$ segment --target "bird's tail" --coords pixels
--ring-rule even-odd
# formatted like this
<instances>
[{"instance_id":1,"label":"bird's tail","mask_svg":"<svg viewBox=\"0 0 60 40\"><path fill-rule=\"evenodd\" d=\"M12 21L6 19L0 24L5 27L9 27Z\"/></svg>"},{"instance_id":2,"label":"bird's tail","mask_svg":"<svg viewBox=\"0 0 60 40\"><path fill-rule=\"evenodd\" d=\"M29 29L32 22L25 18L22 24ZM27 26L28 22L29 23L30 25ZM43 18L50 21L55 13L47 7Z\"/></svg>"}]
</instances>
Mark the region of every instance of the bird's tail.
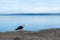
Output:
<instances>
[{"instance_id":1,"label":"bird's tail","mask_svg":"<svg viewBox=\"0 0 60 40\"><path fill-rule=\"evenodd\" d=\"M19 29L14 29L17 30Z\"/></svg>"}]
</instances>

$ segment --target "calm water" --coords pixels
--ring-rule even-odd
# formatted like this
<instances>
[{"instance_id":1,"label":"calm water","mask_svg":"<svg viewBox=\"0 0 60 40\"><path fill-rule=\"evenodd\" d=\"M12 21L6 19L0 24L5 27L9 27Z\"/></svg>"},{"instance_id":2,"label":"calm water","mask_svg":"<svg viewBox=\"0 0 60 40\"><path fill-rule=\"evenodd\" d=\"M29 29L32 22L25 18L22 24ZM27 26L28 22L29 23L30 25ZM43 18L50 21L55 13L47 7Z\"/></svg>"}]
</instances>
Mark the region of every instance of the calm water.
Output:
<instances>
[{"instance_id":1,"label":"calm water","mask_svg":"<svg viewBox=\"0 0 60 40\"><path fill-rule=\"evenodd\" d=\"M37 15L33 16L35 15L28 15L30 16L24 15L26 16L22 15L18 16L19 15L15 16L17 15L13 16L0 16L0 32L13 31L15 30L13 29L16 29L19 25L24 24L25 26L23 30L35 31L44 29L55 28L60 28L60 16L58 14L57 16L55 15L56 16L50 15L44 15L46 16L42 15L43 16L39 15L41 16Z\"/></svg>"}]
</instances>

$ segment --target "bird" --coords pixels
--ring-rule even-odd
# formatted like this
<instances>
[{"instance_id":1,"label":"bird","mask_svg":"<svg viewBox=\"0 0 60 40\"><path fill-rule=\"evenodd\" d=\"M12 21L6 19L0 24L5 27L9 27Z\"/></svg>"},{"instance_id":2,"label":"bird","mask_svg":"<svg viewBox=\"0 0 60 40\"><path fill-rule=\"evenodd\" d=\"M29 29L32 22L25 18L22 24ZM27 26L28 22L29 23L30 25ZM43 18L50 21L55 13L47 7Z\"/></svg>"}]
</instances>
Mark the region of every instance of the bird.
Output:
<instances>
[{"instance_id":1,"label":"bird","mask_svg":"<svg viewBox=\"0 0 60 40\"><path fill-rule=\"evenodd\" d=\"M24 26L25 25L19 25L21 26L17 26L19 27L14 30L22 30Z\"/></svg>"}]
</instances>

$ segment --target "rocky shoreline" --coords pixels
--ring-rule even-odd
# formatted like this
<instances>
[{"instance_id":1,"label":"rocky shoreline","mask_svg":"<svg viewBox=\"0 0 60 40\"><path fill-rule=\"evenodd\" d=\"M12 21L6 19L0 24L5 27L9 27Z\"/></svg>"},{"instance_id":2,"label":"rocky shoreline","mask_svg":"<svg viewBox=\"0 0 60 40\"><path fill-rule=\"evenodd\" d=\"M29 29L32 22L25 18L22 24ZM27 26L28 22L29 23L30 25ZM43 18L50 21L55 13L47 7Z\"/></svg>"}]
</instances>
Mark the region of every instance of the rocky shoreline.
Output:
<instances>
[{"instance_id":1,"label":"rocky shoreline","mask_svg":"<svg viewBox=\"0 0 60 40\"><path fill-rule=\"evenodd\" d=\"M22 30L21 31L17 31L7 32L0 32L0 40L60 40L60 28L55 28L57 29L48 29L37 31L34 32Z\"/></svg>"}]
</instances>

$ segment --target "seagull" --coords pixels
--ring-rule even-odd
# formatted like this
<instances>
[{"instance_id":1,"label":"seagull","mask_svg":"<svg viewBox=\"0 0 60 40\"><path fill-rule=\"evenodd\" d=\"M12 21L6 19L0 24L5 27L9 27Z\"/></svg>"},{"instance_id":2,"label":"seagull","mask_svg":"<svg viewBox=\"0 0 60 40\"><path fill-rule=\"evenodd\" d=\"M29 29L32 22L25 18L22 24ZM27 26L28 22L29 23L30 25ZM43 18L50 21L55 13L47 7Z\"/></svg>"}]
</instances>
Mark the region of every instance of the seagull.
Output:
<instances>
[{"instance_id":1,"label":"seagull","mask_svg":"<svg viewBox=\"0 0 60 40\"><path fill-rule=\"evenodd\" d=\"M25 25L20 25L19 27L14 30L22 30L24 26Z\"/></svg>"}]
</instances>

